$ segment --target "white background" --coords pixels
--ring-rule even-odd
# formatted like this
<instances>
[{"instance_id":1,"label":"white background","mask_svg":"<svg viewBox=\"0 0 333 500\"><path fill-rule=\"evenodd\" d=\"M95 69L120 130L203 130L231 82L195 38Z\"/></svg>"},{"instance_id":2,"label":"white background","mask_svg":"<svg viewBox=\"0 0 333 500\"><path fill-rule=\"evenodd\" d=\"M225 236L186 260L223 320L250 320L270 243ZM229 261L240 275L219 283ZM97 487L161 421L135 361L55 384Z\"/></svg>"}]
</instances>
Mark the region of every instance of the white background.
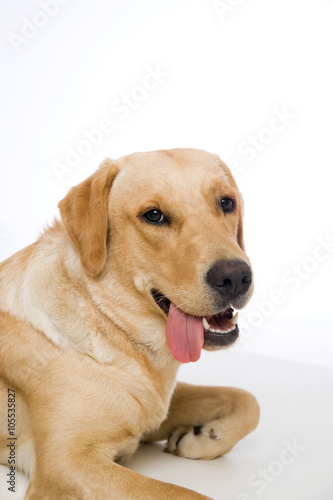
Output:
<instances>
[{"instance_id":1,"label":"white background","mask_svg":"<svg viewBox=\"0 0 333 500\"><path fill-rule=\"evenodd\" d=\"M245 244L254 268L257 291L252 302L241 315L242 338L227 356L251 354L333 367L332 287L333 255L320 242L333 239L332 178L332 94L333 0L226 0L217 7L212 0L124 1L64 1L50 14L42 14L42 0L2 0L0 8L1 46L1 66L0 261L32 242L57 213L57 204L70 187L90 175L105 157L115 158L131 152L177 147L202 148L218 154L231 166L245 200ZM69 149L74 148L85 138L84 131L95 130L106 117L113 122L113 132L103 135L101 144L95 145L76 167L59 176L54 169L55 162L64 163ZM152 69L163 74L153 90L141 89ZM268 131L277 112L287 116L279 131ZM116 104L130 94L132 108L121 114ZM255 139L259 145L252 154L245 153L246 143ZM197 368L201 374L210 364L205 354ZM277 498L285 497L286 488L276 492ZM287 436L283 431L276 451ZM313 425L317 427L321 417L315 415ZM272 303L272 295L279 298L280 304ZM304 427L303 443L308 432ZM29 23L45 25L36 28ZM292 392L288 401L296 399Z\"/></svg>"},{"instance_id":2,"label":"white background","mask_svg":"<svg viewBox=\"0 0 333 500\"><path fill-rule=\"evenodd\" d=\"M0 260L4 259L33 241L57 212L57 204L70 187L91 174L105 157L115 158L131 152L173 147L196 147L217 153L231 166L246 201L245 243L254 267L256 282L256 298L243 314L243 340L236 349L333 366L332 288L333 255L321 250L322 262L313 257L319 237L333 240L332 207L332 156L333 74L331 70L333 1L329 0L274 0L227 0L218 7L211 0L127 1L122 2L63 0L50 17L36 0L3 0L1 4L1 109ZM92 131L107 117L113 122L113 132L103 135L101 144L95 145L76 167L59 177L54 170L54 162L65 163L66 153L85 138L83 130ZM148 67L164 74L153 90L139 91ZM278 121L279 132L266 132L276 111L287 114L287 124ZM259 308L275 288L282 292L281 304L266 304L265 314ZM122 113L111 107L126 94L131 94L132 107ZM249 153L245 143L256 137L260 146ZM294 266L299 266L300 277L294 281Z\"/></svg>"}]
</instances>

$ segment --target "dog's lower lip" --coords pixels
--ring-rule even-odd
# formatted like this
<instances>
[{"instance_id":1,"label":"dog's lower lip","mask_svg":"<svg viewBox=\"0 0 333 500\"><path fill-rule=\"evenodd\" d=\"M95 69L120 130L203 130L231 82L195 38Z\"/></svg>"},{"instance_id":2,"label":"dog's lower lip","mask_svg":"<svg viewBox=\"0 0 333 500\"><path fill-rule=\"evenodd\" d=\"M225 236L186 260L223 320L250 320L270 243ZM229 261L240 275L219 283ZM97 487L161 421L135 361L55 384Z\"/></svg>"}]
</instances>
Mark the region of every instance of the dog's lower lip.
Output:
<instances>
[{"instance_id":1,"label":"dog's lower lip","mask_svg":"<svg viewBox=\"0 0 333 500\"><path fill-rule=\"evenodd\" d=\"M239 329L237 323L234 328L231 332L225 333L216 333L209 330L204 329L204 343L203 347L209 349L219 348L228 346L232 344L237 340L239 333Z\"/></svg>"}]
</instances>

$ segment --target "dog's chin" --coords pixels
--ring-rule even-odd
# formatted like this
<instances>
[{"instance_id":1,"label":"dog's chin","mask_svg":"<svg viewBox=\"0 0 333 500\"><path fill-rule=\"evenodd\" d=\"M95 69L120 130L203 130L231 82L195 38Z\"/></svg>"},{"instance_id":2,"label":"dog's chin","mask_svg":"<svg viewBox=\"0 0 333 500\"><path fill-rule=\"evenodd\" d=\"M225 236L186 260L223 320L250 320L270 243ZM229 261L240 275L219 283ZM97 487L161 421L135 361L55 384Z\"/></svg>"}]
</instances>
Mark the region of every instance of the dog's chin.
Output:
<instances>
[{"instance_id":1,"label":"dog's chin","mask_svg":"<svg viewBox=\"0 0 333 500\"><path fill-rule=\"evenodd\" d=\"M237 323L238 317L238 311L235 315L233 307L230 306L223 310L222 310L216 314L210 315L200 316L203 322L204 334L204 343L203 348L207 350L215 350L231 346L237 339L239 335L239 328ZM151 292L156 303L163 312L168 316L171 301L162 293L156 289L152 289Z\"/></svg>"}]
</instances>

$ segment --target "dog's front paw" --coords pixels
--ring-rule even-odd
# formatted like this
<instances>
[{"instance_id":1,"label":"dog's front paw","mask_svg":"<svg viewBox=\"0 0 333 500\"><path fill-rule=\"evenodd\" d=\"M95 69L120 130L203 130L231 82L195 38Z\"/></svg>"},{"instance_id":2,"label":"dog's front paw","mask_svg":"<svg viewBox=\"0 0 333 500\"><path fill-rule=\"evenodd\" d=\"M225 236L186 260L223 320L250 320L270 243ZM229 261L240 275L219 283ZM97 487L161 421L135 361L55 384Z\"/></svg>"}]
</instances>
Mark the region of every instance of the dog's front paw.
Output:
<instances>
[{"instance_id":1,"label":"dog's front paw","mask_svg":"<svg viewBox=\"0 0 333 500\"><path fill-rule=\"evenodd\" d=\"M218 418L199 426L183 427L176 428L170 435L168 439L166 451L182 457L194 459L212 459L223 454L228 452L233 447L224 438L222 419Z\"/></svg>"}]
</instances>

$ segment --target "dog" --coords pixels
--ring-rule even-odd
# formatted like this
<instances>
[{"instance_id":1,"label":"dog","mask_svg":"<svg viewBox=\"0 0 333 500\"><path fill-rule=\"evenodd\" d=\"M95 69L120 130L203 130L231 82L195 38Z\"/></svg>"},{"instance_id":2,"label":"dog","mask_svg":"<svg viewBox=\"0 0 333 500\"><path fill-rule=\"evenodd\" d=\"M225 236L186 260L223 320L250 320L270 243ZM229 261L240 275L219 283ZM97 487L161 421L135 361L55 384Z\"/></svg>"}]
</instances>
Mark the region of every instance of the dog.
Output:
<instances>
[{"instance_id":1,"label":"dog","mask_svg":"<svg viewBox=\"0 0 333 500\"><path fill-rule=\"evenodd\" d=\"M32 500L86 499L199 500L208 497L188 489L149 478L124 467L141 443L167 440L167 450L172 454L193 459L212 459L229 452L239 440L255 429L259 420L259 406L255 397L247 391L235 388L197 386L175 382L179 364L198 361L202 349L210 351L226 348L236 342L239 332L235 310L245 307L253 292L252 267L243 247L243 201L229 169L216 155L193 149L174 149L128 155L117 160L106 159L94 174L72 189L59 204L61 220L56 220L36 242L15 254L0 265L0 463L8 465L8 437L16 450L16 467L31 477L25 499Z\"/></svg>"}]
</instances>

